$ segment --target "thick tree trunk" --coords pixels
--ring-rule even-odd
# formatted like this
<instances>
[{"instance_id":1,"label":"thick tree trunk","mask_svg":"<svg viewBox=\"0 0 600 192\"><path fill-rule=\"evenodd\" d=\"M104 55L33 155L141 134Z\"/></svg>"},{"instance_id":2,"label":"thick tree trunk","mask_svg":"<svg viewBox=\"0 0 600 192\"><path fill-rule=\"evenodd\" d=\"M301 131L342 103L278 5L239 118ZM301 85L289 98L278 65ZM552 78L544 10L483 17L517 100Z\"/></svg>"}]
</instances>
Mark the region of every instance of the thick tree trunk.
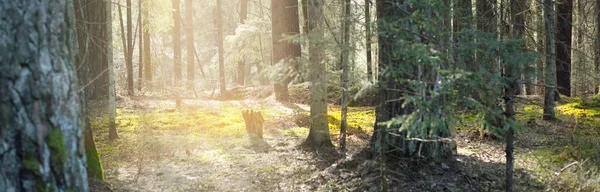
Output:
<instances>
[{"instance_id":1,"label":"thick tree trunk","mask_svg":"<svg viewBox=\"0 0 600 192\"><path fill-rule=\"evenodd\" d=\"M562 94L567 96L571 96L571 64L572 22L572 16L573 0L561 0L557 1L556 26L556 70L557 88L558 92Z\"/></svg>"},{"instance_id":2,"label":"thick tree trunk","mask_svg":"<svg viewBox=\"0 0 600 192\"><path fill-rule=\"evenodd\" d=\"M545 54L546 58L546 64L544 69L545 81L545 90L544 101L543 120L552 120L556 119L555 114L555 103L554 103L556 91L557 81L556 59L555 44L554 6L553 0L544 0L544 13L546 40L546 50Z\"/></svg>"},{"instance_id":3,"label":"thick tree trunk","mask_svg":"<svg viewBox=\"0 0 600 192\"><path fill-rule=\"evenodd\" d=\"M81 20L76 20L78 28L86 28L87 30L86 34L87 48L85 57L81 62L85 65L89 66L86 73L87 73L91 80L84 88L89 99L106 99L108 91L108 76L107 69L109 60L102 54L105 50L103 50L107 43L101 40L105 38L107 28L103 25L109 22L104 14L104 7L111 5L104 2L106 1L96 0L79 0L82 4L81 11L77 14L77 18L81 16Z\"/></svg>"},{"instance_id":4,"label":"thick tree trunk","mask_svg":"<svg viewBox=\"0 0 600 192\"><path fill-rule=\"evenodd\" d=\"M309 36L313 38L309 43L309 61L310 63L309 72L311 84L310 89L310 114L311 122L309 134L305 144L313 149L334 147L331 141L328 125L327 104L326 64L323 62L324 48L322 38L324 35L324 28L323 23L324 15L323 8L324 4L323 0L308 0L309 30Z\"/></svg>"},{"instance_id":5,"label":"thick tree trunk","mask_svg":"<svg viewBox=\"0 0 600 192\"><path fill-rule=\"evenodd\" d=\"M398 26L389 26L379 25L377 28L379 36L378 50L380 76L378 76L379 80L379 104L376 108L376 122L374 126L374 131L370 143L370 147L376 155L378 151L380 155L384 155L398 144L398 147L402 148L403 138L398 138L402 141L395 141L393 137L386 130L394 130L398 128L397 124L389 129L388 127L380 124L379 123L388 121L397 116L410 113L410 107L402 107L403 101L397 99L402 97L401 92L396 90L406 90L406 85L396 83L395 78L402 78L395 76L385 76L380 74L385 74L387 70L392 70L395 68L399 68L402 62L401 58L393 56L393 51L395 47L394 42L394 36L391 32L393 27L400 27ZM398 14L402 6L404 6L401 0L390 1L386 0L376 0L377 19L378 23L397 23L398 18L405 17L405 14ZM397 2L398 6L395 5Z\"/></svg>"},{"instance_id":6,"label":"thick tree trunk","mask_svg":"<svg viewBox=\"0 0 600 192\"><path fill-rule=\"evenodd\" d=\"M181 25L180 4L180 0L172 0L172 6L174 11L173 14L174 25L173 30L173 38L174 60L174 75L175 85L178 86L181 82L182 73L181 58Z\"/></svg>"},{"instance_id":7,"label":"thick tree trunk","mask_svg":"<svg viewBox=\"0 0 600 192\"><path fill-rule=\"evenodd\" d=\"M76 27L77 35L77 40L79 49L75 63L75 69L77 69L77 76L79 80L79 87L82 88L89 84L90 80L89 75L89 68L91 67L86 61L86 56L90 41L88 34L87 26L85 23L85 14L81 4L87 4L87 0L74 0L74 14L76 19L77 29ZM104 179L103 170L99 158L93 137L93 136L88 115L87 95L86 91L79 91L79 97L81 105L81 129L84 130L85 148L87 160L87 170L89 177L102 180ZM105 13L107 17L111 18L111 6L105 6ZM110 37L111 31L106 30L107 34L103 37ZM107 29L110 29L111 25L108 21L106 24ZM106 56L113 56L111 54ZM109 47L105 48L109 50Z\"/></svg>"},{"instance_id":8,"label":"thick tree trunk","mask_svg":"<svg viewBox=\"0 0 600 192\"><path fill-rule=\"evenodd\" d=\"M185 8L186 6L185 15L185 25L186 41L187 57L186 55L187 63L187 81L188 87L193 89L195 86L195 76L194 53L194 44L193 21L193 5L192 0L185 0Z\"/></svg>"},{"instance_id":9,"label":"thick tree trunk","mask_svg":"<svg viewBox=\"0 0 600 192\"><path fill-rule=\"evenodd\" d=\"M372 60L372 53L371 48L372 44L371 35L371 15L370 10L371 4L371 0L365 0L365 32L366 46L365 44L366 50L366 55L367 75L368 81L371 82L373 81Z\"/></svg>"},{"instance_id":10,"label":"thick tree trunk","mask_svg":"<svg viewBox=\"0 0 600 192\"><path fill-rule=\"evenodd\" d=\"M283 69L281 69L281 73L274 79L274 89L276 100L281 101L289 101L289 96L288 85L289 85L297 73L299 65L298 66L298 61L301 56L301 49L299 44L284 40L285 36L295 35L299 34L299 25L298 4L298 0L271 0L272 22L272 41L273 45L272 62L275 63L284 62Z\"/></svg>"},{"instance_id":11,"label":"thick tree trunk","mask_svg":"<svg viewBox=\"0 0 600 192\"><path fill-rule=\"evenodd\" d=\"M80 102L74 61L77 54L77 45L72 1L64 0L52 0L44 1L22 0L18 2L0 4L0 18L4 18L0 23L0 32L4 41L0 46L0 93L12 93L0 95L0 144L0 189L7 191L88 191L83 130L81 129Z\"/></svg>"}]
</instances>

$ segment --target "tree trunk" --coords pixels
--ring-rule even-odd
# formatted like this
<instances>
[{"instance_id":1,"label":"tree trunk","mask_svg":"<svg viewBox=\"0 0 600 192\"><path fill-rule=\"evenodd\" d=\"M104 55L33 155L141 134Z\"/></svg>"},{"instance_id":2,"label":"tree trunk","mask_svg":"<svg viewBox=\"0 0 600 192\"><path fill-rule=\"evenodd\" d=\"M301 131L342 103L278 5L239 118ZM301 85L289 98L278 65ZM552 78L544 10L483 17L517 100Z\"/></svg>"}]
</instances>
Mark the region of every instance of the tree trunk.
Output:
<instances>
[{"instance_id":1,"label":"tree trunk","mask_svg":"<svg viewBox=\"0 0 600 192\"><path fill-rule=\"evenodd\" d=\"M506 80L507 79L504 95L505 111L505 118L509 121L515 121L515 97L519 91L521 83L519 82L520 76L520 69L513 64L509 64L505 65ZM523 0L510 0L510 6L511 20L513 25L512 38L516 40L524 38L525 30L525 8L526 2ZM507 192L513 191L513 177L514 163L513 144L514 128L510 123L505 136L506 142L505 152L506 154L506 175L505 182L506 186L505 188ZM526 48L524 43L521 48L524 52Z\"/></svg>"},{"instance_id":2,"label":"tree trunk","mask_svg":"<svg viewBox=\"0 0 600 192\"><path fill-rule=\"evenodd\" d=\"M0 32L4 41L0 45L0 72L0 92L13 94L0 94L0 148L0 189L7 191L88 191L84 141L81 125L79 89L74 61L77 54L77 45L75 29L74 7L71 0L52 0L44 1L22 0L17 3L0 3L0 18L6 18L1 21Z\"/></svg>"},{"instance_id":3,"label":"tree trunk","mask_svg":"<svg viewBox=\"0 0 600 192\"><path fill-rule=\"evenodd\" d=\"M286 102L289 100L289 95L288 86L297 74L298 68L298 60L301 56L301 49L299 44L288 41L284 39L287 36L295 35L299 34L299 25L298 4L298 0L271 0L272 22L272 41L273 45L272 62L275 63L284 62L283 68L276 78L274 80L274 89L276 100Z\"/></svg>"},{"instance_id":4,"label":"tree trunk","mask_svg":"<svg viewBox=\"0 0 600 192\"><path fill-rule=\"evenodd\" d=\"M367 73L367 77L369 82L373 82L372 61L372 53L371 48L372 44L371 35L371 15L370 10L371 4L371 0L365 0L365 30L366 46L365 44L366 50L366 57Z\"/></svg>"},{"instance_id":5,"label":"tree trunk","mask_svg":"<svg viewBox=\"0 0 600 192\"><path fill-rule=\"evenodd\" d=\"M471 30L473 29L473 21L472 0L459 0L454 6L454 20L453 25L454 39L454 47L466 46L472 43L473 39ZM467 49L463 51L456 49L454 55L454 59L460 64L464 64L463 68L473 71L477 70L473 64L474 56L473 51Z\"/></svg>"},{"instance_id":6,"label":"tree trunk","mask_svg":"<svg viewBox=\"0 0 600 192\"><path fill-rule=\"evenodd\" d=\"M151 41L151 37L149 21L150 21L149 16L149 6L147 1L147 5L143 7L142 8L142 17L146 20L144 21L143 22L143 31L144 29L143 38L143 43L144 49L143 47L144 55L144 81L148 90L152 89L152 81L153 77L152 70Z\"/></svg>"},{"instance_id":7,"label":"tree trunk","mask_svg":"<svg viewBox=\"0 0 600 192\"><path fill-rule=\"evenodd\" d=\"M310 33L311 41L309 41L309 64L310 62L309 72L311 84L310 89L310 114L311 122L309 134L305 144L313 149L334 147L331 141L328 125L327 104L326 65L323 61L323 56L324 48L322 39L324 35L324 28L323 23L324 15L323 8L324 4L323 0L308 0L309 29Z\"/></svg>"},{"instance_id":8,"label":"tree trunk","mask_svg":"<svg viewBox=\"0 0 600 192\"><path fill-rule=\"evenodd\" d=\"M243 57L238 61L237 72L237 84L242 86L245 85L246 73L247 73L246 66L246 62L244 58ZM248 10L248 0L240 0L240 16L239 14L240 20L240 24L244 24L247 18Z\"/></svg>"},{"instance_id":9,"label":"tree trunk","mask_svg":"<svg viewBox=\"0 0 600 192\"><path fill-rule=\"evenodd\" d=\"M77 34L77 40L79 49L75 63L75 67L79 81L79 87L82 88L89 84L90 80L89 75L89 63L86 62L87 53L90 41L88 34L87 26L85 22L85 12L81 4L88 4L87 0L74 0L74 13L77 25L81 27L76 28ZM87 95L86 91L79 91L79 97L81 105L81 129L84 130L85 147L87 162L87 170L89 177L101 180L104 180L103 170L99 158L93 137L93 136L88 115ZM111 17L111 6L105 3L96 5L103 5L107 19ZM111 30L105 30L106 32L105 37L111 37ZM105 28L111 29L111 25L107 21ZM95 8L102 10L99 6ZM105 49L110 50L108 46ZM113 61L110 58L106 60ZM105 56L112 56L112 54L108 55ZM105 39L107 40L113 40L112 39ZM107 43L103 45L108 45Z\"/></svg>"},{"instance_id":10,"label":"tree trunk","mask_svg":"<svg viewBox=\"0 0 600 192\"><path fill-rule=\"evenodd\" d=\"M410 113L410 106L403 107L402 104L404 101L397 99L402 97L400 90L406 90L408 86L396 83L395 79L404 77L385 75L387 71L399 68L402 62L401 58L392 55L393 50L397 49L393 42L394 36L390 33L393 27L401 27L396 25L390 26L379 25L377 28L379 36L378 50L379 64L379 79L378 83L379 95L378 102L380 103L376 108L376 122L374 126L374 131L370 143L370 147L374 154L380 151L381 159L391 149L396 147L397 143L400 148L403 146L402 141L394 141L387 130L394 130L398 129L397 125L390 128L378 123L386 122L395 117ZM387 0L376 0L377 19L378 23L397 23L398 18L405 17L407 13L400 15L398 14L404 5L402 0L389 1ZM412 73L406 72L402 74Z\"/></svg>"},{"instance_id":11,"label":"tree trunk","mask_svg":"<svg viewBox=\"0 0 600 192\"><path fill-rule=\"evenodd\" d=\"M544 0L544 12L546 40L546 53L545 51L546 59L546 63L544 71L546 85L545 86L544 104L543 117L544 120L552 120L556 119L555 114L555 105L554 101L555 97L557 82L556 58L555 47L555 43L554 6L553 0Z\"/></svg>"},{"instance_id":12,"label":"tree trunk","mask_svg":"<svg viewBox=\"0 0 600 192\"><path fill-rule=\"evenodd\" d=\"M544 6L543 1L533 0L533 7L535 7L535 15L536 39L536 51L541 54L545 54L545 46L544 39L545 41L544 22L544 12L543 8ZM538 85L536 90L538 95L545 95L545 83L543 75L544 73L544 66L546 57L540 57L537 66L537 83Z\"/></svg>"},{"instance_id":13,"label":"tree trunk","mask_svg":"<svg viewBox=\"0 0 600 192\"><path fill-rule=\"evenodd\" d=\"M138 36L139 39L138 48L139 59L138 64L138 83L137 87L138 91L142 91L143 80L143 76L144 54L144 50L143 37L144 39L143 32L143 27L145 22L143 20L142 10L144 7L142 3L142 0L138 0L138 27L139 25Z\"/></svg>"},{"instance_id":14,"label":"tree trunk","mask_svg":"<svg viewBox=\"0 0 600 192\"><path fill-rule=\"evenodd\" d=\"M341 108L342 106L341 112L340 135L340 146L341 150L345 153L346 147L346 134L347 124L348 90L349 62L350 50L350 26L352 25L351 10L351 0L345 0L344 4L345 8L343 17L344 21L343 38L342 61L342 68L341 83L342 89Z\"/></svg>"},{"instance_id":15,"label":"tree trunk","mask_svg":"<svg viewBox=\"0 0 600 192\"><path fill-rule=\"evenodd\" d=\"M572 0L560 0L557 4L556 22L557 20L556 29L556 70L557 88L558 92L562 94L567 96L571 96L571 56L572 28L572 10L573 4Z\"/></svg>"},{"instance_id":16,"label":"tree trunk","mask_svg":"<svg viewBox=\"0 0 600 192\"><path fill-rule=\"evenodd\" d=\"M224 61L223 34L223 24L221 5L221 0L217 0L217 16L218 34L218 38L219 70L219 85L221 98L224 99L226 98L226 91L227 93L226 87L225 72Z\"/></svg>"},{"instance_id":17,"label":"tree trunk","mask_svg":"<svg viewBox=\"0 0 600 192\"><path fill-rule=\"evenodd\" d=\"M107 69L109 61L104 57L103 48L107 43L100 40L104 38L107 28L103 26L107 21L102 8L104 3L102 0L80 0L82 3L82 12L77 14L83 14L82 20L77 20L78 26L85 27L87 30L86 36L87 48L85 57L81 62L89 66L87 73L91 80L83 89L86 91L86 96L90 99L106 99L108 91L108 76Z\"/></svg>"},{"instance_id":18,"label":"tree trunk","mask_svg":"<svg viewBox=\"0 0 600 192\"><path fill-rule=\"evenodd\" d=\"M133 54L133 31L132 26L133 28L132 15L132 4L131 0L127 0L126 3L126 32L127 36L126 42L127 40L126 46L123 48L127 50L125 57L126 61L127 79L127 87L128 95L131 95L130 96L134 94L133 75L133 68L132 64Z\"/></svg>"},{"instance_id":19,"label":"tree trunk","mask_svg":"<svg viewBox=\"0 0 600 192\"><path fill-rule=\"evenodd\" d=\"M595 57L594 61L595 69L596 74L600 74L600 0L596 0L595 6L596 22L595 43L595 47L594 49L595 53ZM600 81L596 79L596 83L594 88L595 94L600 94Z\"/></svg>"},{"instance_id":20,"label":"tree trunk","mask_svg":"<svg viewBox=\"0 0 600 192\"><path fill-rule=\"evenodd\" d=\"M174 25L173 30L173 35L174 65L174 82L177 87L181 81L182 72L181 59L181 24L180 5L180 1L178 0L172 0L172 6L174 11L173 14Z\"/></svg>"},{"instance_id":21,"label":"tree trunk","mask_svg":"<svg viewBox=\"0 0 600 192\"><path fill-rule=\"evenodd\" d=\"M193 89L195 86L195 77L194 54L194 44L193 21L193 5L192 0L185 0L185 5L186 9L185 14L185 25L186 41L187 57L186 55L187 61L187 73L188 87Z\"/></svg>"}]
</instances>

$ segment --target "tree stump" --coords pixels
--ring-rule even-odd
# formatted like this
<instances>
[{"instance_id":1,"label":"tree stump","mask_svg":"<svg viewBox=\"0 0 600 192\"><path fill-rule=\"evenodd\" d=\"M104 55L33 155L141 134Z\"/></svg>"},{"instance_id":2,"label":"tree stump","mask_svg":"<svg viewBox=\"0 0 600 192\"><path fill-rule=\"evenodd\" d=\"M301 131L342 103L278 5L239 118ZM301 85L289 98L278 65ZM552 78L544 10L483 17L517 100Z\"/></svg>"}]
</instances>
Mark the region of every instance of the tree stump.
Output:
<instances>
[{"instance_id":1,"label":"tree stump","mask_svg":"<svg viewBox=\"0 0 600 192\"><path fill-rule=\"evenodd\" d=\"M258 141L258 140L262 141L263 137L263 125L264 119L260 111L248 110L242 110L242 115L244 119L246 127L246 130L252 142L253 141Z\"/></svg>"}]
</instances>

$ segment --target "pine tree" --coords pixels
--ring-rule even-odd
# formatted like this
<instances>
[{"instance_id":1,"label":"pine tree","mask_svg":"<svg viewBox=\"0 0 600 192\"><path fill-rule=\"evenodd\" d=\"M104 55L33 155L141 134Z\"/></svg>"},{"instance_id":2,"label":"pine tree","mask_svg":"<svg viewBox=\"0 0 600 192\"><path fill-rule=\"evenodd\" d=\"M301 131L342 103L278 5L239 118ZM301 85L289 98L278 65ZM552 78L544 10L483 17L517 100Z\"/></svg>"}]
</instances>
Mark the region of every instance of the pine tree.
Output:
<instances>
[{"instance_id":1,"label":"pine tree","mask_svg":"<svg viewBox=\"0 0 600 192\"><path fill-rule=\"evenodd\" d=\"M305 144L313 149L322 148L328 148L333 147L331 140L328 126L327 103L326 66L323 60L323 55L324 45L322 39L324 36L324 28L323 23L324 15L323 8L324 4L323 0L308 0L309 31L309 59L309 64L310 62L309 72L311 84L310 89L310 114L311 122L309 134Z\"/></svg>"},{"instance_id":2,"label":"pine tree","mask_svg":"<svg viewBox=\"0 0 600 192\"><path fill-rule=\"evenodd\" d=\"M1 20L0 30L4 40L0 47L0 56L3 60L0 64L0 95L0 126L0 145L2 149L0 153L0 189L7 191L88 191L88 181L86 170L85 150L81 125L81 111L78 94L79 88L76 75L77 37L75 30L75 24L73 0L50 0L44 1L22 0L17 3L0 3L0 18L12 18ZM105 10L97 10L101 13L106 13Z\"/></svg>"},{"instance_id":3,"label":"pine tree","mask_svg":"<svg viewBox=\"0 0 600 192\"><path fill-rule=\"evenodd\" d=\"M556 56L555 48L555 43L554 6L553 0L544 0L544 18L546 38L546 49L545 53L546 57L546 62L544 70L545 82L544 108L543 113L543 120L555 120L555 105L554 101L556 92L557 81Z\"/></svg>"}]
</instances>

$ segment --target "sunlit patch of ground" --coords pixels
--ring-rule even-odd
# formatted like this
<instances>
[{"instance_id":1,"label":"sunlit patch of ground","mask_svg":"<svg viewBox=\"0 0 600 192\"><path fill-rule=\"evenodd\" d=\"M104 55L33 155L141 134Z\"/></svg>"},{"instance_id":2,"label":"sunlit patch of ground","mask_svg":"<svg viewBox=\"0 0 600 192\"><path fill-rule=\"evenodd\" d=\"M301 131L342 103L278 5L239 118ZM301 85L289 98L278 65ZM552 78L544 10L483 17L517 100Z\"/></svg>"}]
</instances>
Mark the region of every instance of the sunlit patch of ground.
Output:
<instances>
[{"instance_id":1,"label":"sunlit patch of ground","mask_svg":"<svg viewBox=\"0 0 600 192\"><path fill-rule=\"evenodd\" d=\"M268 98L263 100L221 101L207 100L182 100L183 106L176 110L174 100L145 99L135 102L131 100L119 102L117 121L120 139L111 142L106 139L108 134L106 119L103 113L95 113L93 120L95 135L108 182L117 191L335 191L349 190L354 191L377 190L379 183L378 163L359 156L356 160L351 158L334 163L323 159L327 154L306 152L296 147L308 136L309 118L309 106L300 104L281 104ZM559 121L550 122L541 120L542 110L538 97L519 104L516 118L527 126L517 133L515 144L515 190L520 191L592 191L600 189L600 174L592 168L600 166L600 120L598 107L568 102L557 107ZM503 191L505 160L503 140L480 139L468 129L477 129L475 125L463 125L456 137L458 154L448 161L423 163L410 160L402 161L390 168L389 188L400 191ZM374 117L374 108L349 108L348 137L350 153L365 147L372 132ZM265 118L265 140L271 147L258 149L250 146L240 111L244 109L260 110ZM330 133L334 144L338 144L340 113L339 106L330 105L329 110ZM460 121L471 122L473 118L465 115ZM579 164L559 171L575 161Z\"/></svg>"},{"instance_id":2,"label":"sunlit patch of ground","mask_svg":"<svg viewBox=\"0 0 600 192\"><path fill-rule=\"evenodd\" d=\"M118 126L119 140L107 141L108 130L105 116L101 113L97 113L92 120L94 132L107 181L117 191L295 191L300 189L306 179L330 164L319 158L318 154L309 153L296 147L306 138L309 129L305 126L299 126L291 118L294 114L305 113L310 108L306 105L294 104L282 104L268 100L261 101L249 100L238 101L182 100L183 107L176 109L174 100L145 100L136 102L130 101L119 102L116 122ZM373 110L369 108L351 108L349 118L349 147L351 151L365 147L367 136L371 131L374 118ZM264 116L265 140L270 147L263 149L257 149L250 146L241 112L245 109L260 110ZM339 122L339 109L332 107L330 115L333 121ZM331 127L334 143L339 133L339 126L332 123Z\"/></svg>"}]
</instances>

